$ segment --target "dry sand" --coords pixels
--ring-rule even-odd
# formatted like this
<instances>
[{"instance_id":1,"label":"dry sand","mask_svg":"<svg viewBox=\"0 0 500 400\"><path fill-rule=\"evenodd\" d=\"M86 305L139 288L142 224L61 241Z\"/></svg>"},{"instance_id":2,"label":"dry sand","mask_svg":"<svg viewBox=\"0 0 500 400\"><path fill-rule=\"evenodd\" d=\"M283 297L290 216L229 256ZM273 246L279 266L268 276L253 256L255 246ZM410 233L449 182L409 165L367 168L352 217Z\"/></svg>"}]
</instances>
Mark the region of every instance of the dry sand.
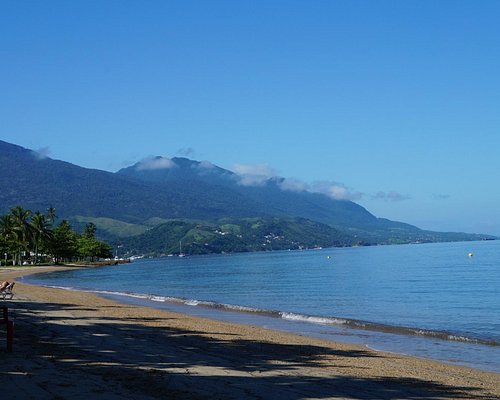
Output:
<instances>
[{"instance_id":1,"label":"dry sand","mask_svg":"<svg viewBox=\"0 0 500 400\"><path fill-rule=\"evenodd\" d=\"M248 326L221 322L164 311L122 304L88 293L46 288L16 283L14 299L4 301L15 324L14 353L7 353L5 349L5 325L0 326L0 383L4 399L291 399L500 399L500 375L459 366L395 354L371 351L361 346L341 344ZM46 267L15 269L0 269L0 280L11 280L28 273L51 270Z\"/></svg>"}]
</instances>

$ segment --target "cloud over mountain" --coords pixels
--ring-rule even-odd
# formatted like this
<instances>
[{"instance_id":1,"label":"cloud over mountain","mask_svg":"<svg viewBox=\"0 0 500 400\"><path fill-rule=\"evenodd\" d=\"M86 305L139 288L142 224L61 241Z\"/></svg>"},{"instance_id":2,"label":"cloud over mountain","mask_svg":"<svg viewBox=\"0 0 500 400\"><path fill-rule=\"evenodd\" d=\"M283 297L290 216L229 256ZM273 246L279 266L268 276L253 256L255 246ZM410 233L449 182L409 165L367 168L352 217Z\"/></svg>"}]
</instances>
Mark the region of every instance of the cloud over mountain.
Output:
<instances>
[{"instance_id":1,"label":"cloud over mountain","mask_svg":"<svg viewBox=\"0 0 500 400\"><path fill-rule=\"evenodd\" d=\"M177 166L171 159L163 157L152 157L150 156L140 161L137 165L136 169L140 171L147 170L154 170L167 169L172 168Z\"/></svg>"},{"instance_id":2,"label":"cloud over mountain","mask_svg":"<svg viewBox=\"0 0 500 400\"><path fill-rule=\"evenodd\" d=\"M48 158L48 157L50 153L50 148L46 146L46 147L41 148L33 152L36 158L42 160Z\"/></svg>"},{"instance_id":3,"label":"cloud over mountain","mask_svg":"<svg viewBox=\"0 0 500 400\"><path fill-rule=\"evenodd\" d=\"M306 183L297 179L293 178L283 178L281 182L278 185L282 190L296 192L301 192L306 191L309 189L309 185Z\"/></svg>"},{"instance_id":4,"label":"cloud over mountain","mask_svg":"<svg viewBox=\"0 0 500 400\"><path fill-rule=\"evenodd\" d=\"M319 181L312 184L310 191L312 192L324 194L336 200L358 200L363 197L363 193L353 190L347 187L342 183L326 181Z\"/></svg>"},{"instance_id":5,"label":"cloud over mountain","mask_svg":"<svg viewBox=\"0 0 500 400\"><path fill-rule=\"evenodd\" d=\"M236 164L233 166L233 170L238 176L238 183L243 186L262 186L271 178L276 176L275 170L269 166L265 164Z\"/></svg>"},{"instance_id":6,"label":"cloud over mountain","mask_svg":"<svg viewBox=\"0 0 500 400\"><path fill-rule=\"evenodd\" d=\"M307 192L324 194L335 200L358 200L363 197L363 193L351 189L341 183L330 181L321 181L310 184L294 178L285 178L277 176L275 170L267 164L237 164L232 168L238 177L238 184L245 186L263 186L271 179L275 179L279 188L284 191L299 192Z\"/></svg>"},{"instance_id":7,"label":"cloud over mountain","mask_svg":"<svg viewBox=\"0 0 500 400\"><path fill-rule=\"evenodd\" d=\"M209 161L203 160L204 161L200 161L198 165L197 163L197 168L204 169L215 169L216 167L214 164Z\"/></svg>"}]
</instances>

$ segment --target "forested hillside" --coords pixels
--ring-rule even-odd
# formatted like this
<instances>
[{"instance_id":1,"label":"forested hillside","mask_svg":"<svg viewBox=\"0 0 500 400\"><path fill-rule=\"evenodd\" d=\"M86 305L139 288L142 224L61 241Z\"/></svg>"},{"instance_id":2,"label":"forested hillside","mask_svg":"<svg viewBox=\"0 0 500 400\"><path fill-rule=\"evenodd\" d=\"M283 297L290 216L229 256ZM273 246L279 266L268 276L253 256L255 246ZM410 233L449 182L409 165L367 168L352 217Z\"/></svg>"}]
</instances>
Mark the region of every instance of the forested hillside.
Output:
<instances>
[{"instance_id":1,"label":"forested hillside","mask_svg":"<svg viewBox=\"0 0 500 400\"><path fill-rule=\"evenodd\" d=\"M133 235L146 241L155 234L170 243L176 241L178 237L168 230L172 220L182 220L188 230L195 229L197 237L189 242L193 253L229 251L246 251L267 249L360 244L375 244L490 239L492 236L457 233L444 233L425 231L411 225L376 217L364 208L351 201L334 199L324 194L287 188L283 178L274 177L255 183L245 182L239 175L209 163L180 158L171 159L156 157L121 170L116 173L84 168L62 161L54 160L19 146L0 141L0 213L6 213L13 207L20 205L30 209L56 208L61 218L69 220L72 225L81 230L89 223L96 224L101 238L117 242ZM260 225L277 224L264 234L281 231L280 240L265 244L260 233L246 223L253 218L260 218ZM240 235L213 234L221 219L234 220L241 231ZM176 244L163 245L154 247L144 247L145 252L173 252ZM165 226L150 230L166 221Z\"/></svg>"}]
</instances>

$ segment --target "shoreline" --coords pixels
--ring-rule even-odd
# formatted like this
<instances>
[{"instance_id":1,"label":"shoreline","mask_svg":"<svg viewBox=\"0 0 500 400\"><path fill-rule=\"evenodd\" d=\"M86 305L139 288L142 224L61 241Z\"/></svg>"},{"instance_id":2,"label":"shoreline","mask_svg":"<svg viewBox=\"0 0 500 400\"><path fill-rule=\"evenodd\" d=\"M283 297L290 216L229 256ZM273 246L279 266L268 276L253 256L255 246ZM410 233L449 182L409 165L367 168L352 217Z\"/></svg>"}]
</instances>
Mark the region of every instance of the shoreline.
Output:
<instances>
[{"instance_id":1,"label":"shoreline","mask_svg":"<svg viewBox=\"0 0 500 400\"><path fill-rule=\"evenodd\" d=\"M247 325L243 325L117 302L91 293L47 288L16 282L14 299L5 301L16 324L14 352L9 354L2 348L2 380L7 382L5 388L25 393L19 398L75 398L107 396L113 393L115 398L270 398L344 398L348 399L395 398L449 398L493 399L500 397L499 374L400 354L371 350L365 346L333 342ZM1 267L0 280L12 280L24 275L76 267L45 267L11 268ZM5 337L2 331L0 346L4 345Z\"/></svg>"},{"instance_id":2,"label":"shoreline","mask_svg":"<svg viewBox=\"0 0 500 400\"><path fill-rule=\"evenodd\" d=\"M144 307L159 309L211 319L248 325L254 325L283 332L313 337L330 341L362 345L378 351L384 351L419 357L457 365L462 365L490 372L500 373L500 349L497 335L476 335L470 332L446 330L433 330L427 327L395 325L387 325L383 323L344 317L333 314L323 314L319 315L291 312L285 307L265 308L261 302L251 304L225 300L220 302L210 300L210 294L205 292L198 297L198 292L194 291L190 297L174 297L161 290L157 291L152 287L140 289L129 285L117 288L104 283L98 285L97 290L92 283L89 287L85 281L70 279L64 283L58 279L46 281L44 277L28 278L23 282L68 290L83 290L120 302ZM95 271L97 275L105 274L106 279L111 279L115 273L119 273L119 269L111 267L112 273L108 268ZM82 268L80 272L92 279L93 273ZM365 313L365 319L374 315ZM383 321L385 316L377 315Z\"/></svg>"}]
</instances>

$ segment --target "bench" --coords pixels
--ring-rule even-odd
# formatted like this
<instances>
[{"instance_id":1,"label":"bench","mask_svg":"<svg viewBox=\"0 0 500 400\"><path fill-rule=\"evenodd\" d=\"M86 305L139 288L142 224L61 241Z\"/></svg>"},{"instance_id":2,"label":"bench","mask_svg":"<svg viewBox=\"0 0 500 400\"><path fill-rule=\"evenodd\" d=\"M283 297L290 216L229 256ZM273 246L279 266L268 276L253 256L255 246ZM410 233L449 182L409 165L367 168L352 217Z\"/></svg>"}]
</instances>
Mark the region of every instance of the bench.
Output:
<instances>
[{"instance_id":1,"label":"bench","mask_svg":"<svg viewBox=\"0 0 500 400\"><path fill-rule=\"evenodd\" d=\"M15 284L15 282L12 282L9 284L4 288L0 291L0 298L5 300L8 296L9 300L13 298L13 288Z\"/></svg>"}]
</instances>

